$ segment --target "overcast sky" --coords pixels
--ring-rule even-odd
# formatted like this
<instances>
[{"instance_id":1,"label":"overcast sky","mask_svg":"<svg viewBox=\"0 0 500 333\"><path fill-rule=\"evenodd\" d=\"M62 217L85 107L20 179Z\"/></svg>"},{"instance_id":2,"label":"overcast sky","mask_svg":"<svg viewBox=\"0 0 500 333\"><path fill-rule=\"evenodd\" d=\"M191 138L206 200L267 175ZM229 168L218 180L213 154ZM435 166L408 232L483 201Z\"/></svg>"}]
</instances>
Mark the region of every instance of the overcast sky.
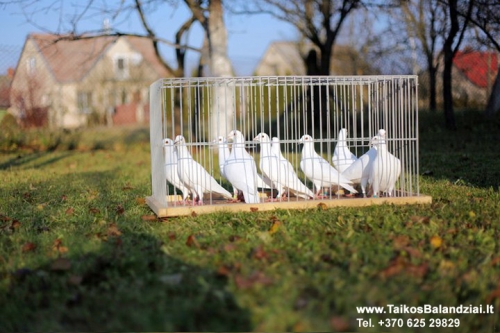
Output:
<instances>
[{"instance_id":1,"label":"overcast sky","mask_svg":"<svg viewBox=\"0 0 500 333\"><path fill-rule=\"evenodd\" d=\"M226 14L225 20L228 31L228 51L237 75L251 75L260 58L272 41L296 39L297 33L292 25L275 19L267 15L244 15ZM70 9L68 0L63 2L67 7L64 12L64 16L61 21L59 8L46 9L47 5L55 2L44 0L40 1L32 1L33 5L24 11L33 14L30 19L35 23L30 23L23 13L23 9L18 4L0 5L0 74L4 74L8 67L15 67L18 55L27 35L32 32L57 31L63 32L68 30L68 26L61 26L60 21L67 22L69 17L75 15ZM180 0L178 7L174 8L167 5L160 8L151 16L151 24L156 31L166 31L158 34L164 38L173 41L177 28L188 18L189 12ZM143 33L137 15L135 14L125 18L117 18L111 21L111 26L125 32ZM78 28L81 31L101 29L103 21L110 15L95 13L82 21ZM189 43L196 48L202 44L202 28L198 25L190 32ZM198 59L198 55L191 51L188 55L188 67L194 66ZM171 49L166 51L167 57L174 59L174 51ZM82 0L74 3L84 4L87 2ZM102 1L93 1L98 3Z\"/></svg>"}]
</instances>

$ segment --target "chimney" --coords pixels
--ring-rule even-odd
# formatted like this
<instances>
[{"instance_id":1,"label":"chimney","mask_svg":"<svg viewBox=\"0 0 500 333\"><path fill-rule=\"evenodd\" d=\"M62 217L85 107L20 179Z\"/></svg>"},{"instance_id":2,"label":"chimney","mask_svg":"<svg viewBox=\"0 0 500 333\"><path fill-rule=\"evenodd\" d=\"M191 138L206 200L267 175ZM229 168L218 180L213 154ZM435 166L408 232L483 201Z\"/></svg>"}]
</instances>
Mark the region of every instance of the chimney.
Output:
<instances>
[{"instance_id":1,"label":"chimney","mask_svg":"<svg viewBox=\"0 0 500 333\"><path fill-rule=\"evenodd\" d=\"M12 79L15 73L15 70L11 67L10 66L7 70L7 77L10 77L8 78Z\"/></svg>"}]
</instances>

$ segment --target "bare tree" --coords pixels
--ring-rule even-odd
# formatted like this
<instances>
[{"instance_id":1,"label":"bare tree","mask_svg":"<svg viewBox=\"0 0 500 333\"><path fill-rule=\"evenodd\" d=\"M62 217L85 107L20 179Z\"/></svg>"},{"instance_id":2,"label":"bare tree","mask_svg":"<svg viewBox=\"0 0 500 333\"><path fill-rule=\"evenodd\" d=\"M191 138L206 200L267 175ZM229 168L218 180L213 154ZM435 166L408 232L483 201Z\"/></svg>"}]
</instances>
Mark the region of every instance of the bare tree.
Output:
<instances>
[{"instance_id":1,"label":"bare tree","mask_svg":"<svg viewBox=\"0 0 500 333\"><path fill-rule=\"evenodd\" d=\"M407 34L410 40L416 39L419 43L421 49L426 61L426 68L429 78L429 109L434 112L437 107L437 77L439 64L438 45L439 40L443 33L444 26L443 17L446 17L445 7L436 1L428 0L411 0L409 1L402 1L400 7Z\"/></svg>"}]
</instances>

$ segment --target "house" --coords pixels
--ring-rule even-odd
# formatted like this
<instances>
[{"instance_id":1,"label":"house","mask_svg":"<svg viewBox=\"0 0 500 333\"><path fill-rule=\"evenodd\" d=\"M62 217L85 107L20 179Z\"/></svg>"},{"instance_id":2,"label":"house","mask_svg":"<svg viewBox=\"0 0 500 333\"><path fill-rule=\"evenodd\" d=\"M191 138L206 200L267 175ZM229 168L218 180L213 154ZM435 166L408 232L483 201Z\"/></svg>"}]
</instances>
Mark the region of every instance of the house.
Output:
<instances>
[{"instance_id":1,"label":"house","mask_svg":"<svg viewBox=\"0 0 500 333\"><path fill-rule=\"evenodd\" d=\"M471 49L467 49L457 52L453 60L453 68L452 72L453 82L453 92L455 103L462 106L478 106L482 107L486 106L487 102L492 90L493 85L499 69L499 57L498 53L489 51L475 51Z\"/></svg>"},{"instance_id":2,"label":"house","mask_svg":"<svg viewBox=\"0 0 500 333\"><path fill-rule=\"evenodd\" d=\"M290 41L277 41L271 43L257 65L254 74L259 76L290 75L306 75L306 70L303 58L305 58L309 52L313 48L310 44ZM375 74L375 72L371 67L353 47L346 45L335 45L333 51L330 71L332 75L350 75Z\"/></svg>"},{"instance_id":3,"label":"house","mask_svg":"<svg viewBox=\"0 0 500 333\"><path fill-rule=\"evenodd\" d=\"M48 34L30 34L26 39L12 82L10 96L11 112L22 123L27 126L47 126L58 128L77 128L94 123L101 124L122 124L148 121L148 89L150 84L159 78L170 76L157 58L151 41L144 38L129 36L106 36L73 40L61 38L61 36Z\"/></svg>"}]
</instances>

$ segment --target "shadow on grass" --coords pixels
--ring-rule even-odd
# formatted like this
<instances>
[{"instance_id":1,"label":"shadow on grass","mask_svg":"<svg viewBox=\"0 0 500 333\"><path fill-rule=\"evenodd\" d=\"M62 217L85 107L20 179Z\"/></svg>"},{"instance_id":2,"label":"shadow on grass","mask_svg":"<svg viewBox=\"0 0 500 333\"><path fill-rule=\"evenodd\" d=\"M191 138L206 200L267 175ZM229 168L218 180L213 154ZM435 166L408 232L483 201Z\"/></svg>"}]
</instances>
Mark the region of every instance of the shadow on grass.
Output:
<instances>
[{"instance_id":1,"label":"shadow on grass","mask_svg":"<svg viewBox=\"0 0 500 333\"><path fill-rule=\"evenodd\" d=\"M8 169L12 167L17 167L21 168L31 163L36 163L36 164L31 167L35 168L39 168L44 167L59 161L71 155L71 152L59 153L55 157L53 152L41 152L39 153L32 153L22 156L24 155L19 154L0 164L0 170L4 170ZM48 159L44 160L43 159L45 156L54 156ZM35 162L38 160L43 160L38 163Z\"/></svg>"},{"instance_id":2,"label":"shadow on grass","mask_svg":"<svg viewBox=\"0 0 500 333\"><path fill-rule=\"evenodd\" d=\"M457 131L446 130L442 120L443 116L441 112L434 113L420 112L420 119L419 137L420 145L420 174L437 179L446 179L454 183L486 188L492 187L498 191L500 184L500 130L500 113L492 119L485 118L482 112L474 110L456 111Z\"/></svg>"},{"instance_id":3,"label":"shadow on grass","mask_svg":"<svg viewBox=\"0 0 500 333\"><path fill-rule=\"evenodd\" d=\"M162 239L147 233L150 229L140 218L141 210L134 201L143 190L138 186L128 190L121 190L119 186L122 182L113 171L87 172L64 176L37 184L38 188L51 188L50 193L33 190L28 203L22 194L9 199L7 211L1 211L0 217L18 220L21 226L10 235L0 230L2 257L11 259L18 264L9 264L13 269L0 268L0 326L7 331L237 331L252 331L249 311L238 306L234 297L227 289L227 278L210 269L189 264L168 255L165 251L173 240L168 237ZM25 192L27 185L22 180L8 189L12 193ZM29 239L37 247L33 250L16 251L23 245L20 239ZM54 203L41 210L36 209L37 202L45 201L50 197ZM88 188L96 190L96 199L85 198ZM114 208L119 201L123 204L121 212ZM74 213L67 213L68 205L74 209ZM73 188L66 187L70 178ZM57 200L65 196L63 203ZM23 206L23 210L13 208Z\"/></svg>"}]
</instances>

